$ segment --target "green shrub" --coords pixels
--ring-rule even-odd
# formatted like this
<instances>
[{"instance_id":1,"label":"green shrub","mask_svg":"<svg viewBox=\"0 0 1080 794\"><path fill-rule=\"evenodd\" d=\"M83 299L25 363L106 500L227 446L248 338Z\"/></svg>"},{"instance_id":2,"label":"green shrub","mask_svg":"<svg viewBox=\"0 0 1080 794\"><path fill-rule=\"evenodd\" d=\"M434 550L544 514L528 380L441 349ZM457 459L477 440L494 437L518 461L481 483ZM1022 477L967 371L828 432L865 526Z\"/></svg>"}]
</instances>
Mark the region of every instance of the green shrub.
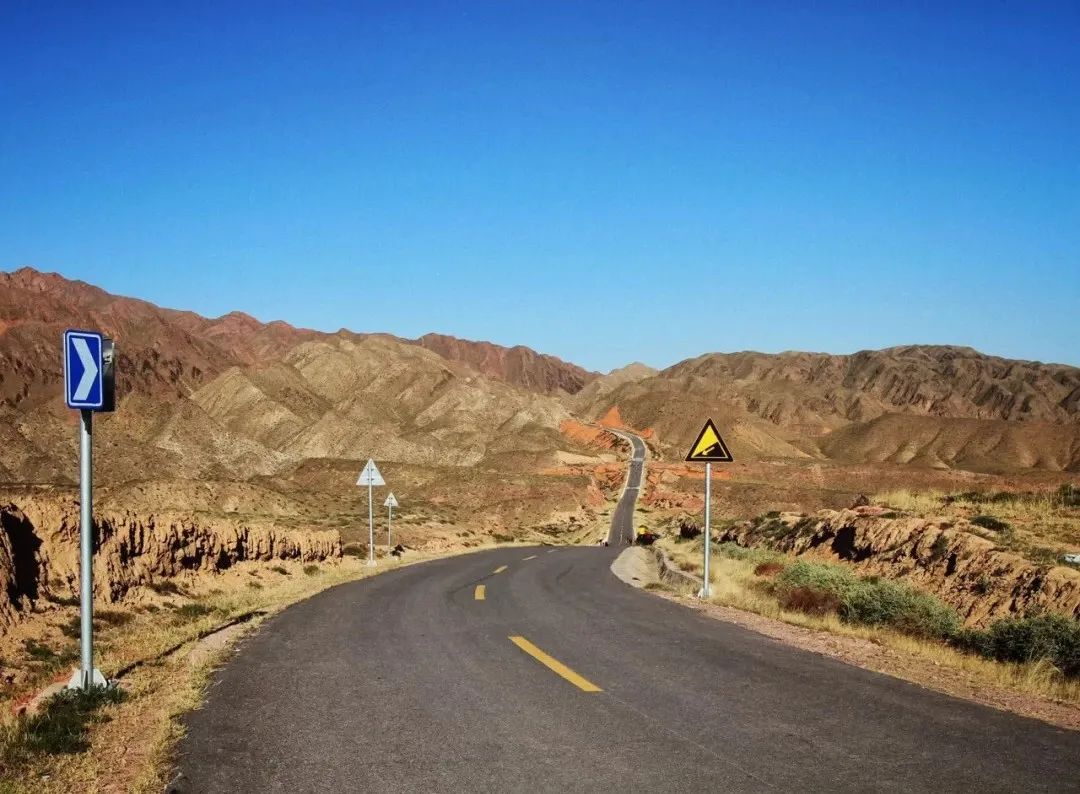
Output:
<instances>
[{"instance_id":1,"label":"green shrub","mask_svg":"<svg viewBox=\"0 0 1080 794\"><path fill-rule=\"evenodd\" d=\"M863 581L847 595L841 609L841 618L853 623L887 626L917 637L945 639L955 635L962 625L956 610L937 599L905 585L888 580L871 578Z\"/></svg>"},{"instance_id":2,"label":"green shrub","mask_svg":"<svg viewBox=\"0 0 1080 794\"><path fill-rule=\"evenodd\" d=\"M367 550L364 545L357 543L349 543L344 546L342 550L343 556L350 556L362 559L367 557Z\"/></svg>"},{"instance_id":3,"label":"green shrub","mask_svg":"<svg viewBox=\"0 0 1080 794\"><path fill-rule=\"evenodd\" d=\"M931 638L949 638L959 630L961 622L955 610L937 599L903 584L876 577L860 578L850 571L839 566L813 563L800 560L787 567L774 580L776 591L782 602L794 590L812 590L835 598L839 616L847 622L858 624L884 626L915 636Z\"/></svg>"},{"instance_id":4,"label":"green shrub","mask_svg":"<svg viewBox=\"0 0 1080 794\"><path fill-rule=\"evenodd\" d=\"M970 523L992 531L1000 532L1010 530L1010 525L1006 522L989 515L977 515L970 519Z\"/></svg>"},{"instance_id":5,"label":"green shrub","mask_svg":"<svg viewBox=\"0 0 1080 794\"><path fill-rule=\"evenodd\" d=\"M968 629L959 633L955 641L959 647L997 661L1023 663L1048 659L1065 677L1080 677L1080 624L1075 619L1055 613L1042 615L1019 618L1008 618L997 621L984 630Z\"/></svg>"},{"instance_id":6,"label":"green shrub","mask_svg":"<svg viewBox=\"0 0 1080 794\"><path fill-rule=\"evenodd\" d=\"M285 567L278 565L276 566L272 566L270 570L275 573L288 576L291 573Z\"/></svg>"},{"instance_id":7,"label":"green shrub","mask_svg":"<svg viewBox=\"0 0 1080 794\"><path fill-rule=\"evenodd\" d=\"M857 576L847 569L839 566L808 562L804 560L796 560L783 571L776 579L778 585L789 588L806 587L829 591L843 598L853 589L858 586L859 580Z\"/></svg>"},{"instance_id":8,"label":"green shrub","mask_svg":"<svg viewBox=\"0 0 1080 794\"><path fill-rule=\"evenodd\" d=\"M944 533L939 533L931 545L930 553L931 559L936 560L944 558L948 552L949 547L949 543Z\"/></svg>"},{"instance_id":9,"label":"green shrub","mask_svg":"<svg viewBox=\"0 0 1080 794\"><path fill-rule=\"evenodd\" d=\"M304 574L311 576L319 574L321 569L318 565L311 564L304 566L303 570Z\"/></svg>"}]
</instances>

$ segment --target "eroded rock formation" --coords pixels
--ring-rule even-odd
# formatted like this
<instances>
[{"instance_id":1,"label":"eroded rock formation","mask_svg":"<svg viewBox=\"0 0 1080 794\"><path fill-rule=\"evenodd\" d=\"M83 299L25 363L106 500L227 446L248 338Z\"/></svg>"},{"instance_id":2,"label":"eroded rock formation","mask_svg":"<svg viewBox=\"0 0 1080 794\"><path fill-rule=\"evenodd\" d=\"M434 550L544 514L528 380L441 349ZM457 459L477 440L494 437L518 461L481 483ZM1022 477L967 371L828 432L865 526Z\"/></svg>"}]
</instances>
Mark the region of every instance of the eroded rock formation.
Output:
<instances>
[{"instance_id":1,"label":"eroded rock formation","mask_svg":"<svg viewBox=\"0 0 1080 794\"><path fill-rule=\"evenodd\" d=\"M208 521L178 514L139 514L127 511L96 511L96 527L94 596L98 602L119 602L133 587L159 582L186 572L217 572L241 562L283 560L318 561L341 556L341 539L336 531L311 532L253 525L240 521ZM0 505L0 629L12 625L40 599L59 600L78 595L79 511L75 499L32 497Z\"/></svg>"},{"instance_id":2,"label":"eroded rock formation","mask_svg":"<svg viewBox=\"0 0 1080 794\"><path fill-rule=\"evenodd\" d=\"M1080 573L1068 567L1037 564L1015 553L999 548L994 542L966 531L971 525L961 521L892 516L880 508L866 507L841 511L822 511L812 517L786 513L778 518L739 523L720 533L718 539L744 546L762 546L799 555L808 555L850 563L864 574L876 574L905 581L953 605L969 625L983 625L999 618L1047 610L1080 618Z\"/></svg>"}]
</instances>

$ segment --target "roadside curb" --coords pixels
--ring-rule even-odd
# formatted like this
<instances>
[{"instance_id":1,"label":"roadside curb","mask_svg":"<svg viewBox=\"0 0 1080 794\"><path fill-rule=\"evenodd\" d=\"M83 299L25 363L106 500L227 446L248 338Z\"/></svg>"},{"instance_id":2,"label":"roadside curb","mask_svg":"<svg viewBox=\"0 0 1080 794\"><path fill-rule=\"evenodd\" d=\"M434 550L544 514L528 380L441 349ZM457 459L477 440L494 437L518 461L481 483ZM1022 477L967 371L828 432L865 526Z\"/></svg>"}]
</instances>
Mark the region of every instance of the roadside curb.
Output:
<instances>
[{"instance_id":1,"label":"roadside curb","mask_svg":"<svg viewBox=\"0 0 1080 794\"><path fill-rule=\"evenodd\" d=\"M660 580L667 585L675 587L690 587L696 592L702 588L703 580L676 567L660 548L652 548Z\"/></svg>"}]
</instances>

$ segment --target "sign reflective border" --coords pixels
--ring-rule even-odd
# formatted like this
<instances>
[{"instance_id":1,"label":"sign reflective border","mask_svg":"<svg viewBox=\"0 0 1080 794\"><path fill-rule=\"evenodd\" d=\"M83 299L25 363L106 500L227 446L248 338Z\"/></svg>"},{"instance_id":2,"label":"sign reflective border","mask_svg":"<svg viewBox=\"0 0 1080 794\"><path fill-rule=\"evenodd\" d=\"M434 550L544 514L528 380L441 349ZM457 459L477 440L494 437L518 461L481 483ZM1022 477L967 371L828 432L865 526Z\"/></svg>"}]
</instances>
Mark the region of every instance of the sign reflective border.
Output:
<instances>
[{"instance_id":1,"label":"sign reflective border","mask_svg":"<svg viewBox=\"0 0 1080 794\"><path fill-rule=\"evenodd\" d=\"M101 409L105 403L103 348L103 337L100 333L72 330L67 330L64 335L64 362L65 400L68 407L76 409Z\"/></svg>"},{"instance_id":2,"label":"sign reflective border","mask_svg":"<svg viewBox=\"0 0 1080 794\"><path fill-rule=\"evenodd\" d=\"M712 420L708 419L698 436L686 458L687 462L732 462L733 458L725 443Z\"/></svg>"}]
</instances>

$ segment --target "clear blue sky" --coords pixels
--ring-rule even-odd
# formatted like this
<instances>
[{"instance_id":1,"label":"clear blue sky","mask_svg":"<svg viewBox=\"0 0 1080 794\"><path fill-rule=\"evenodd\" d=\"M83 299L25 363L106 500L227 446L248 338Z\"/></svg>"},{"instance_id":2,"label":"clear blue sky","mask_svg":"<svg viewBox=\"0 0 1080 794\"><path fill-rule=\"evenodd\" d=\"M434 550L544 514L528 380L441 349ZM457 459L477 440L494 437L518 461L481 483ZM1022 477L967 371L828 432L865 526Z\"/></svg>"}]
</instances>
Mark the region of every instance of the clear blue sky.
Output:
<instances>
[{"instance_id":1,"label":"clear blue sky","mask_svg":"<svg viewBox=\"0 0 1080 794\"><path fill-rule=\"evenodd\" d=\"M411 337L430 331L533 347L602 371L637 359L659 367L705 351L806 349L839 352L913 342L966 344L1001 355L1080 364L1080 5L1024 2L792 3L566 2L57 4L6 0L0 10L0 270L30 264L166 305L214 316L236 309L317 329L380 330Z\"/></svg>"}]
</instances>

